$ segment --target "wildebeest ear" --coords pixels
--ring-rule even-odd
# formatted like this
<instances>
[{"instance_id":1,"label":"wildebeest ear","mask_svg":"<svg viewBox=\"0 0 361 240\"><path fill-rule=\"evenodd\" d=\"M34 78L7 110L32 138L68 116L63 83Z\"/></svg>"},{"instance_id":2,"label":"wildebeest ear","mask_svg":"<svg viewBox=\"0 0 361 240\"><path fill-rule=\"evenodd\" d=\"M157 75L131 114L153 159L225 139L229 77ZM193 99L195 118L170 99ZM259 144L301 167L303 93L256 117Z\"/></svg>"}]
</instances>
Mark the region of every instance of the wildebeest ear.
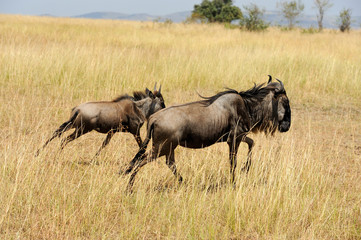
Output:
<instances>
[{"instance_id":1,"label":"wildebeest ear","mask_svg":"<svg viewBox=\"0 0 361 240\"><path fill-rule=\"evenodd\" d=\"M268 83L266 84L270 84L272 80L272 76L270 75L268 75L269 77Z\"/></svg>"},{"instance_id":2,"label":"wildebeest ear","mask_svg":"<svg viewBox=\"0 0 361 240\"><path fill-rule=\"evenodd\" d=\"M161 83L158 91L160 95L161 92Z\"/></svg>"},{"instance_id":3,"label":"wildebeest ear","mask_svg":"<svg viewBox=\"0 0 361 240\"><path fill-rule=\"evenodd\" d=\"M148 96L153 99L155 98L155 97L152 91L151 91L147 88L146 87L146 92L147 96Z\"/></svg>"}]
</instances>

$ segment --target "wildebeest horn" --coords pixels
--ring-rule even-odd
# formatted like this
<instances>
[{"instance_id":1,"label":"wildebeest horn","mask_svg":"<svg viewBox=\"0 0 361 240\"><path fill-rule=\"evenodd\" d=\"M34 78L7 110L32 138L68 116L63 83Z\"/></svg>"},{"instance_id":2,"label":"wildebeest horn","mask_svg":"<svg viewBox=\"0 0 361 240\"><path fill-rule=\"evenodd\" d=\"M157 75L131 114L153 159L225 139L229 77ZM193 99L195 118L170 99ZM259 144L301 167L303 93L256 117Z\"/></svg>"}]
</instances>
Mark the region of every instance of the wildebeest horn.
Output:
<instances>
[{"instance_id":1,"label":"wildebeest horn","mask_svg":"<svg viewBox=\"0 0 361 240\"><path fill-rule=\"evenodd\" d=\"M155 83L154 87L154 91L158 90L156 89L157 83Z\"/></svg>"},{"instance_id":2,"label":"wildebeest horn","mask_svg":"<svg viewBox=\"0 0 361 240\"><path fill-rule=\"evenodd\" d=\"M158 91L160 94L161 92L161 83Z\"/></svg>"},{"instance_id":3,"label":"wildebeest horn","mask_svg":"<svg viewBox=\"0 0 361 240\"><path fill-rule=\"evenodd\" d=\"M277 79L276 80L280 83L281 87L279 90L277 87L276 92L284 91L284 85L281 80Z\"/></svg>"},{"instance_id":4,"label":"wildebeest horn","mask_svg":"<svg viewBox=\"0 0 361 240\"><path fill-rule=\"evenodd\" d=\"M271 83L272 79L272 76L270 75L268 75L269 77L268 83L267 84Z\"/></svg>"}]
</instances>

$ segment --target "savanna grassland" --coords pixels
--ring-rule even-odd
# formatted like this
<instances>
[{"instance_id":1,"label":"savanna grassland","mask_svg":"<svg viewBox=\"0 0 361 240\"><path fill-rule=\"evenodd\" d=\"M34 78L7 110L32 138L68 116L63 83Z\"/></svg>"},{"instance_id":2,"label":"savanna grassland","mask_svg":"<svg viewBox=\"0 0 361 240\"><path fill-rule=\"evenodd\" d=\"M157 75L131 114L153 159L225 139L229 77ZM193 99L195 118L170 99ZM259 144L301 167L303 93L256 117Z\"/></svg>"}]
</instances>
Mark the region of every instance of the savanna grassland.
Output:
<instances>
[{"instance_id":1,"label":"savanna grassland","mask_svg":"<svg viewBox=\"0 0 361 240\"><path fill-rule=\"evenodd\" d=\"M263 33L251 33L216 25L168 24L161 23L71 19L0 15L0 239L361 239L361 32L357 29L345 34L329 30L315 34L305 34L298 30L284 32L275 28ZM118 133L98 158L98 165L85 165L78 162L90 161L106 136L93 131L69 144L63 151L59 151L60 140L56 139L37 157L33 157L35 152L61 123L68 119L72 108L83 102L97 100L110 100L121 94L153 87L155 82L162 84L162 90L167 106L198 100L197 92L205 96L210 96L228 87L241 91L268 80L268 74L283 80L292 107L292 124L289 132L267 137L263 135L250 135L255 141L253 164L248 175L240 171L247 154L247 146L241 145L238 155L237 183L234 188L229 182L228 145L223 143L199 150L176 148L176 164L185 181L179 186L162 158L144 167L137 176L133 194L127 194L125 190L129 178L117 174L137 152L137 144L130 134Z\"/></svg>"}]
</instances>

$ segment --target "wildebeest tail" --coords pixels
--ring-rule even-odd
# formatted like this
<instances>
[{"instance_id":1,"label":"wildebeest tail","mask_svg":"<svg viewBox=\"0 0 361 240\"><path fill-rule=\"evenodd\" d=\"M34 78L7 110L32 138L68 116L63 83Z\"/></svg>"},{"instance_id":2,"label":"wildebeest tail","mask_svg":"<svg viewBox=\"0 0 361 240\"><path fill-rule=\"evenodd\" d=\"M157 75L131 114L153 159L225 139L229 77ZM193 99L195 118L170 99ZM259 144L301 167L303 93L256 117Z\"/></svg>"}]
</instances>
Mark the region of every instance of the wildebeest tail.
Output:
<instances>
[{"instance_id":1,"label":"wildebeest tail","mask_svg":"<svg viewBox=\"0 0 361 240\"><path fill-rule=\"evenodd\" d=\"M74 113L69 120L65 122L61 125L60 126L56 131L57 132L59 137L60 137L61 133L67 131L70 127L71 129L73 122L74 124L74 121L77 117L79 113L79 110L75 111Z\"/></svg>"},{"instance_id":2,"label":"wildebeest tail","mask_svg":"<svg viewBox=\"0 0 361 240\"><path fill-rule=\"evenodd\" d=\"M64 122L53 134L44 144L40 149L39 148L35 154L35 156L38 156L41 150L42 149L46 147L48 143L52 141L54 138L59 137L66 131L70 129L73 125L74 121L78 115L79 113L78 109L71 117L68 121Z\"/></svg>"}]
</instances>

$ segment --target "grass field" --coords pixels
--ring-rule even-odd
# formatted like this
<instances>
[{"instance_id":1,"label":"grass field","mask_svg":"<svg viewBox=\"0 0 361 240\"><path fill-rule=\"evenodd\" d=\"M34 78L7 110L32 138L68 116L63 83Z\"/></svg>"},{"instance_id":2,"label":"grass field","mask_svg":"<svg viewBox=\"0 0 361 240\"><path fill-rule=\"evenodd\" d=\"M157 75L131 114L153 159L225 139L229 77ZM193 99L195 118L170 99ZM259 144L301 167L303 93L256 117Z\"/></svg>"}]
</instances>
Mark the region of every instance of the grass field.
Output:
<instances>
[{"instance_id":1,"label":"grass field","mask_svg":"<svg viewBox=\"0 0 361 240\"><path fill-rule=\"evenodd\" d=\"M346 34L329 30L316 34L303 34L298 30L285 32L278 29L271 29L264 33L250 33L215 25L191 25L142 22L110 21L0 15L0 239L361 239L361 31L356 29ZM117 134L98 158L99 165L82 165L77 162L91 160L106 135L93 132L81 137L59 152L60 140L56 139L35 159L34 153L61 123L67 120L73 107L83 102L95 100L110 100L121 94L153 87L155 82L162 84L162 90L167 106L199 99L197 92L208 97L228 87L245 91L257 83L266 82L269 74L283 80L292 107L292 122L290 131L270 137L262 135L249 135L255 140L254 161L248 176L240 171L247 154L246 145L241 145L238 155L237 184L235 188L229 185L228 144L219 144L200 150L176 148L176 163L186 182L179 186L162 158L142 169L137 176L133 194L127 195L125 189L129 178L116 174L137 152L136 142L130 134Z\"/></svg>"}]
</instances>

